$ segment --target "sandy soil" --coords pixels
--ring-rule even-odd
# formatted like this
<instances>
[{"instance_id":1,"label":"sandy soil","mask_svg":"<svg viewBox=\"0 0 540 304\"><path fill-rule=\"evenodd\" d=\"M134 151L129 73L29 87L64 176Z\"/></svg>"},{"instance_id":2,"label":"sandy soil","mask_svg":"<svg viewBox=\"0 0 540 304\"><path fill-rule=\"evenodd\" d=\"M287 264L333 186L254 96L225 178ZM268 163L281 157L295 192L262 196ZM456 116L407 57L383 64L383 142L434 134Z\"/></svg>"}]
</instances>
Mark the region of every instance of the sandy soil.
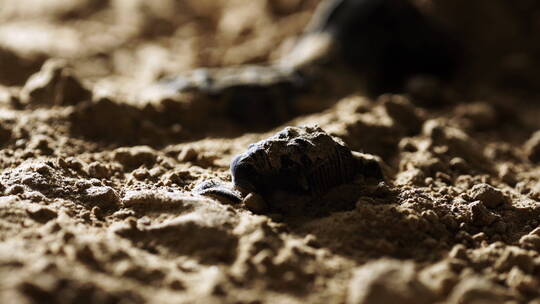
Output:
<instances>
[{"instance_id":1,"label":"sandy soil","mask_svg":"<svg viewBox=\"0 0 540 304\"><path fill-rule=\"evenodd\" d=\"M189 115L180 115L183 103L169 98L146 103L137 96L155 80L199 67L218 67L274 61L288 52L309 19L318 1L210 0L171 1L93 0L65 1L2 0L0 12L0 303L540 303L540 105L537 101L538 36L540 9L533 1L474 1L417 1L423 11L451 27L466 48L464 66L454 85L432 91L412 91L404 95L385 95L371 99L360 92L334 99L328 109L263 128L251 129L226 118L210 117L196 110ZM230 181L229 162L252 143L265 138L288 125L317 125L343 140L351 149L381 156L387 167L386 181L365 183L353 209L320 216L287 216L252 212L246 206L190 192L198 183L211 179Z\"/></svg>"}]
</instances>

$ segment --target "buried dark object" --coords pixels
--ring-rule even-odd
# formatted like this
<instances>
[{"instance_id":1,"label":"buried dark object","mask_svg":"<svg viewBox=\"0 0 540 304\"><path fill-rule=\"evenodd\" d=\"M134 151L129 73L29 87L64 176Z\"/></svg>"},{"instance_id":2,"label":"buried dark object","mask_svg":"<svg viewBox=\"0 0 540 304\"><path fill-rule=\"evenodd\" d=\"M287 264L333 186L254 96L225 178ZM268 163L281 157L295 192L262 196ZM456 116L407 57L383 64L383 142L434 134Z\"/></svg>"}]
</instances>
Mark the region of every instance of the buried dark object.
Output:
<instances>
[{"instance_id":1,"label":"buried dark object","mask_svg":"<svg viewBox=\"0 0 540 304\"><path fill-rule=\"evenodd\" d=\"M273 136L249 146L247 151L235 157L230 167L234 185L241 193L253 193L258 195L267 202L267 212L273 212L294 214L307 212L306 208L311 209L312 213L322 213L336 209L347 209L351 206L340 204L323 207L322 201L329 201L325 196L338 186L350 185L347 191L354 189L358 190L362 186L351 184L359 177L372 178L378 181L383 179L383 173L379 161L375 156L353 152L338 140L334 138L318 127L288 127ZM228 191L220 184L196 187L198 194L211 194L228 198L233 191ZM354 197L349 203L354 204Z\"/></svg>"},{"instance_id":2,"label":"buried dark object","mask_svg":"<svg viewBox=\"0 0 540 304\"><path fill-rule=\"evenodd\" d=\"M390 92L402 92L407 82L415 76L428 75L440 80L450 80L454 75L460 64L463 50L459 42L446 30L440 25L419 11L411 1L407 0L328 0L326 6L321 6L310 24L306 37L326 34L330 37L334 56L343 60L346 65L365 77L367 93L374 96Z\"/></svg>"},{"instance_id":3,"label":"buried dark object","mask_svg":"<svg viewBox=\"0 0 540 304\"><path fill-rule=\"evenodd\" d=\"M428 79L430 83L443 83L451 81L462 60L462 48L456 39L421 12L408 0L327 0L322 2L306 30L289 52L277 61L259 65L246 65L196 70L164 79L143 94L147 99L172 95L172 99L190 100L181 106L187 112L186 117L207 117L210 113L251 129L269 129L300 115L321 111L329 107L342 96L359 91L373 98L384 93L400 93L410 90L411 82L418 84L417 78Z\"/></svg>"}]
</instances>

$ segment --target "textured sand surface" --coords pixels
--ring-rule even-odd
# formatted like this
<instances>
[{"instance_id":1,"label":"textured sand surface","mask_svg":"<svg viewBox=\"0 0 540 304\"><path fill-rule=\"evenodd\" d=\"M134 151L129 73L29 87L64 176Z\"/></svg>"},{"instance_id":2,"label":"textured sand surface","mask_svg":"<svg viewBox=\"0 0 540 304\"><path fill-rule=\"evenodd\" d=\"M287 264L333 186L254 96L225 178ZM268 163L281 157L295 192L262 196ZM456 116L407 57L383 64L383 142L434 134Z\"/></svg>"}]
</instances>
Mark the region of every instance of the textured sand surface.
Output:
<instances>
[{"instance_id":1,"label":"textured sand surface","mask_svg":"<svg viewBox=\"0 0 540 304\"><path fill-rule=\"evenodd\" d=\"M538 38L540 6L530 1L474 1L417 1L423 11L450 25L466 46L466 64L454 85L434 90L411 90L409 95L384 95L370 100L360 92L332 99L328 108L265 128L250 129L226 118L215 117L197 108L185 114L185 100L158 99L148 102L139 98L141 91L159 78L200 67L218 67L274 61L288 52L308 21L318 1L284 0L199 0L171 1L93 0L61 1L4 0L0 2L0 303L355 303L540 303L540 104L537 96ZM190 191L200 182L212 179L230 182L229 163L250 144L267 137L288 125L315 125L344 141L353 150L377 155L385 162L386 181L362 181L354 185L361 188L354 209L317 216L289 216L251 212L254 208L215 197L197 195Z\"/></svg>"}]
</instances>

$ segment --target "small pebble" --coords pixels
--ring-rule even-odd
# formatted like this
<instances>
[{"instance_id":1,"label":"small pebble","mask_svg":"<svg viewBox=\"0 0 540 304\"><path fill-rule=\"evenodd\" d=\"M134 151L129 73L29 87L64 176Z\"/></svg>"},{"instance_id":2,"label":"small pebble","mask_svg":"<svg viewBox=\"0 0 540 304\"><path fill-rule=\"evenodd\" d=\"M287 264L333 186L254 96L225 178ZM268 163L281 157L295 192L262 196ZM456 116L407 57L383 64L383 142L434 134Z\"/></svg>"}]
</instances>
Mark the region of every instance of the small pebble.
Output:
<instances>
[{"instance_id":1,"label":"small pebble","mask_svg":"<svg viewBox=\"0 0 540 304\"><path fill-rule=\"evenodd\" d=\"M198 153L195 149L191 147L189 147L182 149L182 150L178 156L178 161L183 162L191 162L197 159L198 155Z\"/></svg>"},{"instance_id":2,"label":"small pebble","mask_svg":"<svg viewBox=\"0 0 540 304\"><path fill-rule=\"evenodd\" d=\"M486 207L491 209L497 207L501 205L510 203L509 198L499 189L495 188L488 184L483 183L474 186L470 191L469 195L473 200L477 200L482 202Z\"/></svg>"},{"instance_id":3,"label":"small pebble","mask_svg":"<svg viewBox=\"0 0 540 304\"><path fill-rule=\"evenodd\" d=\"M31 218L36 221L41 223L45 223L57 217L57 212L45 207L40 206L36 206L34 205L27 209L27 212L30 217Z\"/></svg>"},{"instance_id":4,"label":"small pebble","mask_svg":"<svg viewBox=\"0 0 540 304\"><path fill-rule=\"evenodd\" d=\"M133 169L143 165L150 167L154 165L157 160L157 156L154 150L147 146L135 146L137 147L123 148L119 148L114 151L113 154L114 159L125 167Z\"/></svg>"},{"instance_id":5,"label":"small pebble","mask_svg":"<svg viewBox=\"0 0 540 304\"><path fill-rule=\"evenodd\" d=\"M250 193L244 198L243 202L247 209L255 213L263 213L267 208L267 204L262 196L259 195L254 193Z\"/></svg>"},{"instance_id":6,"label":"small pebble","mask_svg":"<svg viewBox=\"0 0 540 304\"><path fill-rule=\"evenodd\" d=\"M50 106L55 105L64 106L73 105L85 100L90 100L92 92L83 86L79 80L73 75L71 70L63 60L51 59L44 63L40 71L30 77L24 86L21 92L21 100L23 104L42 105Z\"/></svg>"},{"instance_id":7,"label":"small pebble","mask_svg":"<svg viewBox=\"0 0 540 304\"><path fill-rule=\"evenodd\" d=\"M105 186L93 186L85 190L84 200L92 205L97 206L103 209L109 209L114 208L118 205L120 200L116 192L113 188Z\"/></svg>"},{"instance_id":8,"label":"small pebble","mask_svg":"<svg viewBox=\"0 0 540 304\"><path fill-rule=\"evenodd\" d=\"M94 162L90 164L89 163L88 170L89 175L95 178L108 178L112 175L109 169L106 165L98 162Z\"/></svg>"},{"instance_id":9,"label":"small pebble","mask_svg":"<svg viewBox=\"0 0 540 304\"><path fill-rule=\"evenodd\" d=\"M473 225L480 226L486 226L491 224L496 221L500 217L495 214L487 209L485 205L480 201L475 201L469 205L471 214L470 220Z\"/></svg>"},{"instance_id":10,"label":"small pebble","mask_svg":"<svg viewBox=\"0 0 540 304\"><path fill-rule=\"evenodd\" d=\"M21 185L15 185L11 186L6 189L6 193L9 195L14 195L23 193L25 190L23 186Z\"/></svg>"}]
</instances>

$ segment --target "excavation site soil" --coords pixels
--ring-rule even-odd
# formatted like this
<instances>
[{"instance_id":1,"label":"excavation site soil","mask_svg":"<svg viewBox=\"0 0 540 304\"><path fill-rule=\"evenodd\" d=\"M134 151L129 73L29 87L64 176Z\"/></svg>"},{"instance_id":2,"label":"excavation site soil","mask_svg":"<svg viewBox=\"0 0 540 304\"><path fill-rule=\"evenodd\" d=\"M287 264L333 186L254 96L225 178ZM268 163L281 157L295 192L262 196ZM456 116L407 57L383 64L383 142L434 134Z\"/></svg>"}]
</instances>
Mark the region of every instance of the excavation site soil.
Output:
<instances>
[{"instance_id":1,"label":"excavation site soil","mask_svg":"<svg viewBox=\"0 0 540 304\"><path fill-rule=\"evenodd\" d=\"M385 65L382 79L360 73L366 65L328 60L316 63L317 77L302 79L273 63L294 57L320 2L316 0L94 0L61 1L1 0L0 5L0 303L499 303L540 303L540 74L540 5L533 1L470 1L432 0L414 1L415 11L445 28L460 50L453 78L441 79L423 75L408 79L405 86L387 89L385 80L401 74L403 67L381 57L368 61L370 70ZM344 46L353 37L369 37L358 51L388 41L384 27L359 27L355 35L308 41L299 56L317 53L318 47L333 39ZM258 157L283 169L253 171L246 161ZM313 60L302 57L295 66L311 71ZM390 51L395 57L410 51L398 45ZM292 180L291 171L310 178ZM246 157L234 162L232 177L230 165L240 153ZM301 159L302 167L289 165Z\"/></svg>"}]
</instances>

